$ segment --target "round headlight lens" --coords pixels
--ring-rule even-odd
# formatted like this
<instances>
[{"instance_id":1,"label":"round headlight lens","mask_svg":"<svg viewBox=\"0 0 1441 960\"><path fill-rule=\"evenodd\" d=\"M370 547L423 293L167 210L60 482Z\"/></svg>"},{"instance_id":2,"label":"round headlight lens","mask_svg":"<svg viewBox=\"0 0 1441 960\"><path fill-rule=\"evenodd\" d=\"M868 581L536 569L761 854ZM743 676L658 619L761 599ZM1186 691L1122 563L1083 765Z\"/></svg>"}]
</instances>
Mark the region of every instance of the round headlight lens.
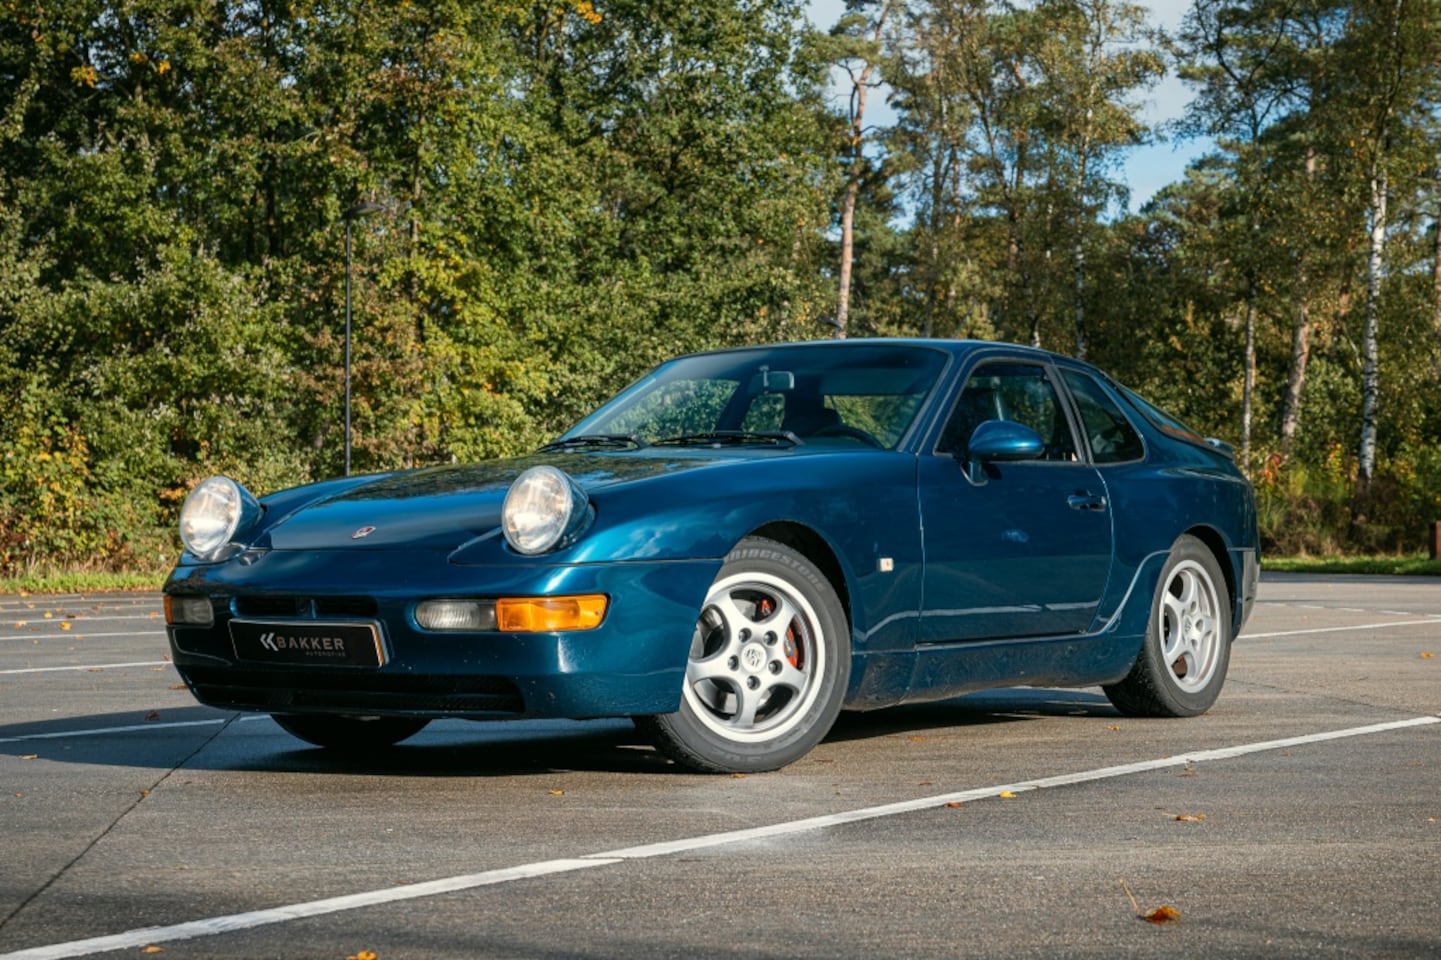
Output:
<instances>
[{"instance_id":1,"label":"round headlight lens","mask_svg":"<svg viewBox=\"0 0 1441 960\"><path fill-rule=\"evenodd\" d=\"M514 481L507 494L502 508L502 524L505 537L511 547L522 554L535 555L552 549L573 533L587 511L584 495L564 472L551 466L537 466L527 470Z\"/></svg>"},{"instance_id":2,"label":"round headlight lens","mask_svg":"<svg viewBox=\"0 0 1441 960\"><path fill-rule=\"evenodd\" d=\"M232 540L244 521L253 518L258 509L255 499L236 482L226 476L213 476L199 483L186 498L180 513L180 531L182 542L189 552L202 559L215 559Z\"/></svg>"}]
</instances>

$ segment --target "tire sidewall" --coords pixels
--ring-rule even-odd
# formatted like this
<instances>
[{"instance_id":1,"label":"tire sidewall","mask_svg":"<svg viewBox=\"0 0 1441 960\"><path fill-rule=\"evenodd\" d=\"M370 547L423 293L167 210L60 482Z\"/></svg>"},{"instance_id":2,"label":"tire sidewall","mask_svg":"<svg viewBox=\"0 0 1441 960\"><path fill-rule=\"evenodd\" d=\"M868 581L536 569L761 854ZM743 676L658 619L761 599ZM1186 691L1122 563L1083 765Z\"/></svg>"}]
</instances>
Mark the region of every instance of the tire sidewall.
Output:
<instances>
[{"instance_id":1,"label":"tire sidewall","mask_svg":"<svg viewBox=\"0 0 1441 960\"><path fill-rule=\"evenodd\" d=\"M1153 692L1164 703L1170 715L1180 717L1195 716L1203 713L1214 704L1226 679L1232 642L1231 601L1226 580L1214 555L1200 540L1184 534L1173 545L1155 588L1143 650L1144 666L1151 676ZM1202 567L1210 581L1217 604L1216 614L1221 635L1211 676L1205 686L1194 691L1179 686L1163 655L1164 600L1168 586L1177 568L1188 561Z\"/></svg>"},{"instance_id":2,"label":"tire sidewall","mask_svg":"<svg viewBox=\"0 0 1441 960\"><path fill-rule=\"evenodd\" d=\"M690 747L709 767L737 772L756 772L780 768L809 752L828 732L840 710L850 670L849 627L833 588L807 559L779 542L749 537L728 554L715 583L737 574L768 574L782 579L805 598L815 616L819 642L825 645L824 660L817 681L821 688L808 705L801 720L774 738L747 743L728 739L714 731L696 715L688 697L682 696L680 710L661 719L671 735Z\"/></svg>"}]
</instances>

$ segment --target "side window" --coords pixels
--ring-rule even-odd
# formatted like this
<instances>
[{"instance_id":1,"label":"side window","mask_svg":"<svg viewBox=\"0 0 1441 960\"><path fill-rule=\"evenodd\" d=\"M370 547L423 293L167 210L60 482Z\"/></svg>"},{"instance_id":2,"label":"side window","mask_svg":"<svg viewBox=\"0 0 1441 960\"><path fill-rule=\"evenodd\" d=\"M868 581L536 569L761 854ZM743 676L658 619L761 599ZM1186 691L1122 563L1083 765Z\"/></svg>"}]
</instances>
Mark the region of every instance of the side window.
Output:
<instances>
[{"instance_id":1,"label":"side window","mask_svg":"<svg viewBox=\"0 0 1441 960\"><path fill-rule=\"evenodd\" d=\"M979 424L988 420L1002 420L1020 423L1036 431L1047 444L1043 459L1050 461L1074 461L1078 459L1074 440L1070 426L1055 390L1042 366L1020 363L987 363L980 366L970 375L943 432L937 452L964 455L970 436Z\"/></svg>"},{"instance_id":2,"label":"side window","mask_svg":"<svg viewBox=\"0 0 1441 960\"><path fill-rule=\"evenodd\" d=\"M1062 375L1076 403L1086 438L1091 451L1093 462L1100 464L1134 461L1144 457L1144 446L1140 436L1125 417L1117 404L1092 377L1078 371L1063 370Z\"/></svg>"}]
</instances>

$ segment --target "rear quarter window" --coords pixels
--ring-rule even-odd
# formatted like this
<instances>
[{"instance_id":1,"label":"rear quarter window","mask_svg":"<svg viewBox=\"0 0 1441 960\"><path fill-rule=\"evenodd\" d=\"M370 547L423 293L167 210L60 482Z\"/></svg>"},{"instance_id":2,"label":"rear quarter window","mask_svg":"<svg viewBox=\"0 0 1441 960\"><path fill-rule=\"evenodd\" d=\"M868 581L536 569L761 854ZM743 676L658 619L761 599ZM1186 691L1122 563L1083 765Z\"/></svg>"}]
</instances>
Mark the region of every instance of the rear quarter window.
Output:
<instances>
[{"instance_id":1,"label":"rear quarter window","mask_svg":"<svg viewBox=\"0 0 1441 960\"><path fill-rule=\"evenodd\" d=\"M1079 371L1062 370L1062 376L1075 402L1082 424L1082 429L1094 463L1099 464L1130 462L1143 458L1145 450L1142 439L1116 402L1095 379Z\"/></svg>"}]
</instances>

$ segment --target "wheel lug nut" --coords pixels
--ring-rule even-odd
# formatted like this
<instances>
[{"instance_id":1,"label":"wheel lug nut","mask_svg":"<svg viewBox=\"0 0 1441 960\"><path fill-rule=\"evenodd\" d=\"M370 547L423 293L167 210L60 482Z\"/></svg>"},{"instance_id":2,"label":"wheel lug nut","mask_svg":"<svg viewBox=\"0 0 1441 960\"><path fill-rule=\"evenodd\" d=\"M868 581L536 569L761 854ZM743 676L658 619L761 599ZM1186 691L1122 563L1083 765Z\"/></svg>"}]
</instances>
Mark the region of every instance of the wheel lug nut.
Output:
<instances>
[{"instance_id":1,"label":"wheel lug nut","mask_svg":"<svg viewBox=\"0 0 1441 960\"><path fill-rule=\"evenodd\" d=\"M737 670L739 667L739 658L735 656L731 656L728 660L728 667L732 670Z\"/></svg>"},{"instance_id":2,"label":"wheel lug nut","mask_svg":"<svg viewBox=\"0 0 1441 960\"><path fill-rule=\"evenodd\" d=\"M782 670L782 666L779 660L775 661L772 661L769 665L770 672L774 675L779 675Z\"/></svg>"},{"instance_id":3,"label":"wheel lug nut","mask_svg":"<svg viewBox=\"0 0 1441 960\"><path fill-rule=\"evenodd\" d=\"M758 689L760 685L760 680L756 677L753 676L747 679L747 685L749 689L754 690Z\"/></svg>"},{"instance_id":4,"label":"wheel lug nut","mask_svg":"<svg viewBox=\"0 0 1441 960\"><path fill-rule=\"evenodd\" d=\"M777 635L773 632L767 632L765 636L765 644L773 646L777 641Z\"/></svg>"},{"instance_id":5,"label":"wheel lug nut","mask_svg":"<svg viewBox=\"0 0 1441 960\"><path fill-rule=\"evenodd\" d=\"M747 628L742 628L739 632L739 639L742 643L747 641L751 638L752 632Z\"/></svg>"}]
</instances>

